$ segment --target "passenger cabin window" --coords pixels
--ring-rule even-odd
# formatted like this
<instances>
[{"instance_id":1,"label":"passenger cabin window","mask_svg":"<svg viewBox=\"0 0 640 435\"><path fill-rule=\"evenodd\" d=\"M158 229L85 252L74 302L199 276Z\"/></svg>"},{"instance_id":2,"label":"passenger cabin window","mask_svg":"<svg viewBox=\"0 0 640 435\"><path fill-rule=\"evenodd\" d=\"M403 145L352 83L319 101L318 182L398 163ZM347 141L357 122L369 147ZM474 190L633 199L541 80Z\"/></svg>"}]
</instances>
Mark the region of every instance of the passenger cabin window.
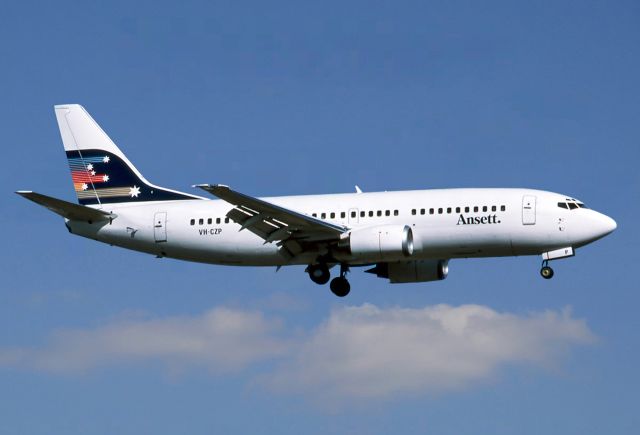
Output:
<instances>
[{"instance_id":1,"label":"passenger cabin window","mask_svg":"<svg viewBox=\"0 0 640 435\"><path fill-rule=\"evenodd\" d=\"M200 218L202 219L199 219L199 225L203 225L204 223L204 219Z\"/></svg>"},{"instance_id":2,"label":"passenger cabin window","mask_svg":"<svg viewBox=\"0 0 640 435\"><path fill-rule=\"evenodd\" d=\"M493 212L497 211L497 207L494 205L494 207L493 205L491 209L492 211Z\"/></svg>"},{"instance_id":3,"label":"passenger cabin window","mask_svg":"<svg viewBox=\"0 0 640 435\"><path fill-rule=\"evenodd\" d=\"M424 208L420 210L420 214L423 215L425 214L425 209Z\"/></svg>"},{"instance_id":4,"label":"passenger cabin window","mask_svg":"<svg viewBox=\"0 0 640 435\"><path fill-rule=\"evenodd\" d=\"M469 213L470 209L471 208L467 206L464 210L465 210L465 213Z\"/></svg>"},{"instance_id":5,"label":"passenger cabin window","mask_svg":"<svg viewBox=\"0 0 640 435\"><path fill-rule=\"evenodd\" d=\"M321 217L322 219L326 219L326 213L321 213Z\"/></svg>"},{"instance_id":6,"label":"passenger cabin window","mask_svg":"<svg viewBox=\"0 0 640 435\"><path fill-rule=\"evenodd\" d=\"M317 218L317 213L312 213L312 216L315 218Z\"/></svg>"},{"instance_id":7,"label":"passenger cabin window","mask_svg":"<svg viewBox=\"0 0 640 435\"><path fill-rule=\"evenodd\" d=\"M360 213L360 217L364 218L366 214L365 211L361 211Z\"/></svg>"},{"instance_id":8,"label":"passenger cabin window","mask_svg":"<svg viewBox=\"0 0 640 435\"><path fill-rule=\"evenodd\" d=\"M221 218L216 218L216 224L220 224L221 222Z\"/></svg>"},{"instance_id":9,"label":"passenger cabin window","mask_svg":"<svg viewBox=\"0 0 640 435\"><path fill-rule=\"evenodd\" d=\"M374 212L373 211L369 211L369 217L373 217L374 216Z\"/></svg>"},{"instance_id":10,"label":"passenger cabin window","mask_svg":"<svg viewBox=\"0 0 640 435\"><path fill-rule=\"evenodd\" d=\"M377 211L377 215L378 217L382 216L382 211L380 210Z\"/></svg>"},{"instance_id":11,"label":"passenger cabin window","mask_svg":"<svg viewBox=\"0 0 640 435\"><path fill-rule=\"evenodd\" d=\"M451 214L452 210L451 206L450 208L449 206L447 209L447 214Z\"/></svg>"},{"instance_id":12,"label":"passenger cabin window","mask_svg":"<svg viewBox=\"0 0 640 435\"><path fill-rule=\"evenodd\" d=\"M505 211L506 210L506 206L504 205L501 206L501 211Z\"/></svg>"},{"instance_id":13,"label":"passenger cabin window","mask_svg":"<svg viewBox=\"0 0 640 435\"><path fill-rule=\"evenodd\" d=\"M461 209L460 207L456 207L456 213L460 213Z\"/></svg>"},{"instance_id":14,"label":"passenger cabin window","mask_svg":"<svg viewBox=\"0 0 640 435\"><path fill-rule=\"evenodd\" d=\"M331 212L330 214L330 218L333 219L335 219L335 212Z\"/></svg>"},{"instance_id":15,"label":"passenger cabin window","mask_svg":"<svg viewBox=\"0 0 640 435\"><path fill-rule=\"evenodd\" d=\"M345 212L341 212L341 218L345 218L346 217L346 213Z\"/></svg>"},{"instance_id":16,"label":"passenger cabin window","mask_svg":"<svg viewBox=\"0 0 640 435\"><path fill-rule=\"evenodd\" d=\"M355 218L357 217L357 213L354 211L352 211L351 214L351 218Z\"/></svg>"},{"instance_id":17,"label":"passenger cabin window","mask_svg":"<svg viewBox=\"0 0 640 435\"><path fill-rule=\"evenodd\" d=\"M208 218L207 222L209 225L212 224L212 220L213 222L212 218Z\"/></svg>"},{"instance_id":18,"label":"passenger cabin window","mask_svg":"<svg viewBox=\"0 0 640 435\"><path fill-rule=\"evenodd\" d=\"M195 225L195 219L191 219L190 221L190 225Z\"/></svg>"},{"instance_id":19,"label":"passenger cabin window","mask_svg":"<svg viewBox=\"0 0 640 435\"><path fill-rule=\"evenodd\" d=\"M390 216L390 210L386 210L385 212L385 216Z\"/></svg>"},{"instance_id":20,"label":"passenger cabin window","mask_svg":"<svg viewBox=\"0 0 640 435\"><path fill-rule=\"evenodd\" d=\"M399 211L398 210L394 210L394 216L398 216L399 215Z\"/></svg>"},{"instance_id":21,"label":"passenger cabin window","mask_svg":"<svg viewBox=\"0 0 640 435\"><path fill-rule=\"evenodd\" d=\"M488 209L487 206L483 206L483 212L487 212Z\"/></svg>"},{"instance_id":22,"label":"passenger cabin window","mask_svg":"<svg viewBox=\"0 0 640 435\"><path fill-rule=\"evenodd\" d=\"M443 209L442 208L438 208L438 214L442 214L443 213Z\"/></svg>"},{"instance_id":23,"label":"passenger cabin window","mask_svg":"<svg viewBox=\"0 0 640 435\"><path fill-rule=\"evenodd\" d=\"M412 215L416 215L416 209L412 209L411 212Z\"/></svg>"},{"instance_id":24,"label":"passenger cabin window","mask_svg":"<svg viewBox=\"0 0 640 435\"><path fill-rule=\"evenodd\" d=\"M479 207L478 206L474 206L474 212L478 212L479 211Z\"/></svg>"}]
</instances>

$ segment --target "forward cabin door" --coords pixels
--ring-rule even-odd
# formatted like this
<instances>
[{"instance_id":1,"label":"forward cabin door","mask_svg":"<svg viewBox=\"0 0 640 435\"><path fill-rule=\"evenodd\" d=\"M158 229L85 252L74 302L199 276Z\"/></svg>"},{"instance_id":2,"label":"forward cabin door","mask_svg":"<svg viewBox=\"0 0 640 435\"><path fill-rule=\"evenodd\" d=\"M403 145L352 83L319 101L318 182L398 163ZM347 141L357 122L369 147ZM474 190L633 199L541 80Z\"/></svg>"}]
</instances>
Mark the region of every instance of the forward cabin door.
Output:
<instances>
[{"instance_id":1,"label":"forward cabin door","mask_svg":"<svg viewBox=\"0 0 640 435\"><path fill-rule=\"evenodd\" d=\"M536 222L536 197L531 195L524 195L522 203L522 221L523 225L534 225Z\"/></svg>"},{"instance_id":2,"label":"forward cabin door","mask_svg":"<svg viewBox=\"0 0 640 435\"><path fill-rule=\"evenodd\" d=\"M167 240L166 228L167 212L157 212L154 216L154 232L155 242L159 243L160 242L166 242Z\"/></svg>"}]
</instances>

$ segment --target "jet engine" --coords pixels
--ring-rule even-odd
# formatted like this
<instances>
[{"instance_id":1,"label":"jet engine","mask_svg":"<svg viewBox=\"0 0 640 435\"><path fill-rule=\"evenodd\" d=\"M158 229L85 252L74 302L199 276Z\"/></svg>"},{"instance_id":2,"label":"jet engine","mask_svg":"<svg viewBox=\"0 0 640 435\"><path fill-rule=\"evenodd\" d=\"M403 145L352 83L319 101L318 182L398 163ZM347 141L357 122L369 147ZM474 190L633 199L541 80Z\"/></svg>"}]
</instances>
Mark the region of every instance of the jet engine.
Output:
<instances>
[{"instance_id":1,"label":"jet engine","mask_svg":"<svg viewBox=\"0 0 640 435\"><path fill-rule=\"evenodd\" d=\"M411 261L384 263L379 263L373 268L365 272L376 274L379 278L388 278L391 283L399 283L422 282L442 280L446 278L448 274L448 260L417 260Z\"/></svg>"},{"instance_id":2,"label":"jet engine","mask_svg":"<svg viewBox=\"0 0 640 435\"><path fill-rule=\"evenodd\" d=\"M348 248L349 253L352 258L368 262L387 261L396 261L404 259L411 256L414 250L413 235L411 227L404 225L382 225L382 226L363 228L353 230L347 234L346 238L340 242L340 246Z\"/></svg>"}]
</instances>

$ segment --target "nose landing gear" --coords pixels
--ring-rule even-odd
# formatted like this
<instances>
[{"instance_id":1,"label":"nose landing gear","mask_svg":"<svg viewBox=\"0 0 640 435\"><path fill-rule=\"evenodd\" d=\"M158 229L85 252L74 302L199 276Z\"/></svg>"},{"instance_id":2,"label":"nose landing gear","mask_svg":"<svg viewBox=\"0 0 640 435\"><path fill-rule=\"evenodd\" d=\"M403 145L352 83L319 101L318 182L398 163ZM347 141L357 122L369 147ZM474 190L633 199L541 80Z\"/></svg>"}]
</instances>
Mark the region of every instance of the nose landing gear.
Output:
<instances>
[{"instance_id":1,"label":"nose landing gear","mask_svg":"<svg viewBox=\"0 0 640 435\"><path fill-rule=\"evenodd\" d=\"M554 272L552 268L548 265L548 260L543 260L542 265L540 272L541 276L545 279L550 279L554 276Z\"/></svg>"}]
</instances>

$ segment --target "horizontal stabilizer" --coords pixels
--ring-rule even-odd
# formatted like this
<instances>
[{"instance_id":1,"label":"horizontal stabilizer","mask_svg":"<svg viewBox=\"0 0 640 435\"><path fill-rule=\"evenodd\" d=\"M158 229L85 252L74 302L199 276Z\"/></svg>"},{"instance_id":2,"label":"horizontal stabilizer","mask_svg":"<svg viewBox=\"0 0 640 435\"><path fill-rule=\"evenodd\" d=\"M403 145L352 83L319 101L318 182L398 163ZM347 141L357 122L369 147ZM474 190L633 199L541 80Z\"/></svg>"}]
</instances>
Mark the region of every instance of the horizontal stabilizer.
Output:
<instances>
[{"instance_id":1,"label":"horizontal stabilizer","mask_svg":"<svg viewBox=\"0 0 640 435\"><path fill-rule=\"evenodd\" d=\"M65 218L76 221L86 221L90 222L103 221L114 219L117 215L85 206L72 203L30 191L17 191L16 193L25 198L36 203Z\"/></svg>"}]
</instances>

